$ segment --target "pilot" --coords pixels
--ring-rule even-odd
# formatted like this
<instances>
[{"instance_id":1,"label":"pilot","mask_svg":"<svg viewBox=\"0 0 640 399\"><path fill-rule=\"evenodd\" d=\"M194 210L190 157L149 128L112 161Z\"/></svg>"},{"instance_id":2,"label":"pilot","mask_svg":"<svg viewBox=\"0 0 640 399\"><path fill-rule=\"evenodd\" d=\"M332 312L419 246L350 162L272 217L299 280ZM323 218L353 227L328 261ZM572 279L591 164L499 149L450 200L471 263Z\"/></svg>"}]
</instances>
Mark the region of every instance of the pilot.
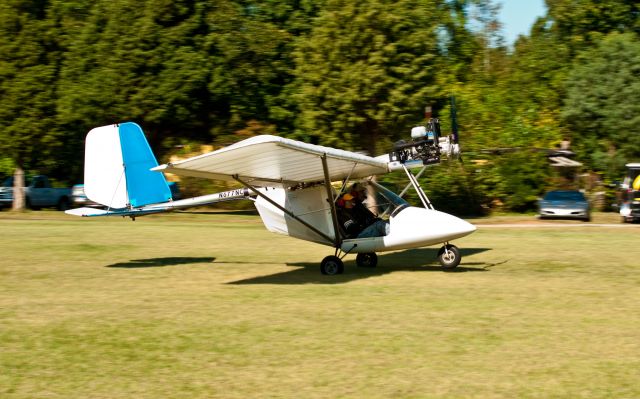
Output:
<instances>
[{"instance_id":1,"label":"pilot","mask_svg":"<svg viewBox=\"0 0 640 399\"><path fill-rule=\"evenodd\" d=\"M354 197L354 204L353 211L358 220L364 225L368 226L374 223L377 219L376 217L363 202L366 200L367 194L366 187L359 183L355 183L350 187L349 194Z\"/></svg>"},{"instance_id":2,"label":"pilot","mask_svg":"<svg viewBox=\"0 0 640 399\"><path fill-rule=\"evenodd\" d=\"M389 234L389 223L374 216L359 199L350 193L346 193L337 201L338 209L338 218L341 226L348 238L362 238L382 236Z\"/></svg>"},{"instance_id":3,"label":"pilot","mask_svg":"<svg viewBox=\"0 0 640 399\"><path fill-rule=\"evenodd\" d=\"M360 232L366 227L359 223L354 211L354 198L350 193L346 193L340 197L336 203L337 207L337 214L340 225L347 238L356 238Z\"/></svg>"}]
</instances>

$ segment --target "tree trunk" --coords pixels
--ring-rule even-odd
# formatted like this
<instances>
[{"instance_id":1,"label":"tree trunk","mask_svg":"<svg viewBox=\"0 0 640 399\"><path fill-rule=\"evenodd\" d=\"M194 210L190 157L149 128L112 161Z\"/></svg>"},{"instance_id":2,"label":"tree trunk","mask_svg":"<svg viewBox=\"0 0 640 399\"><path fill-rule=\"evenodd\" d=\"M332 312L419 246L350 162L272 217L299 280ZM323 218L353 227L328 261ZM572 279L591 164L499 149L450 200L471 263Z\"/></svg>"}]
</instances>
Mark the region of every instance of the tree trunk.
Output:
<instances>
[{"instance_id":1,"label":"tree trunk","mask_svg":"<svg viewBox=\"0 0 640 399\"><path fill-rule=\"evenodd\" d=\"M19 165L14 172L13 191L13 202L12 209L15 211L22 211L25 207L24 174L23 170Z\"/></svg>"}]
</instances>

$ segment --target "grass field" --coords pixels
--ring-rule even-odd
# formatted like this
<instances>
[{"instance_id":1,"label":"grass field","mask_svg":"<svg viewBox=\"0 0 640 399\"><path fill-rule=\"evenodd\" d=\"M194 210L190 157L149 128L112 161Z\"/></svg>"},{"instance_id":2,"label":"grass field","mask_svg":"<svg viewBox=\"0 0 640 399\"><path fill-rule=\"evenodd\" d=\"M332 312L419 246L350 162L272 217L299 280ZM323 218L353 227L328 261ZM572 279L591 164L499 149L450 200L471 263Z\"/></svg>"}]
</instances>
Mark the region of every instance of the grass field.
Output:
<instances>
[{"instance_id":1,"label":"grass field","mask_svg":"<svg viewBox=\"0 0 640 399\"><path fill-rule=\"evenodd\" d=\"M462 264L455 272L442 272L435 261L436 247L381 254L376 270L356 268L352 255L347 257L345 275L333 277L321 276L318 264L332 249L266 232L256 215L183 213L141 218L134 222L120 219L79 219L53 212L5 213L0 214L0 398L245 398L282 397L305 398L639 398L640 388L640 226L598 227L569 222L537 228L483 227L492 220L480 220L478 232L455 243L464 250ZM511 223L531 218L495 219Z\"/></svg>"}]
</instances>

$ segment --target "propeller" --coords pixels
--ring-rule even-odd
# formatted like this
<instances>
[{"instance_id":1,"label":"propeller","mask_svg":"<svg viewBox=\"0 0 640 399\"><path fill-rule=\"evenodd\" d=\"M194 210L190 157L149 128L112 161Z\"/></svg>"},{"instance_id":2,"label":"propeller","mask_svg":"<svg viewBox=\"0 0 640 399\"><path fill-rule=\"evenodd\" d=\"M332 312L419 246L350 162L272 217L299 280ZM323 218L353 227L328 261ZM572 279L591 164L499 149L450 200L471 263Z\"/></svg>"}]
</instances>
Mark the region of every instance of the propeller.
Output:
<instances>
[{"instance_id":1,"label":"propeller","mask_svg":"<svg viewBox=\"0 0 640 399\"><path fill-rule=\"evenodd\" d=\"M451 94L450 98L451 112L450 110L451 124L451 131L450 144L452 148L450 149L451 155L457 157L461 163L465 163L463 161L459 144L459 134L457 120L457 111L456 107L455 96Z\"/></svg>"}]
</instances>

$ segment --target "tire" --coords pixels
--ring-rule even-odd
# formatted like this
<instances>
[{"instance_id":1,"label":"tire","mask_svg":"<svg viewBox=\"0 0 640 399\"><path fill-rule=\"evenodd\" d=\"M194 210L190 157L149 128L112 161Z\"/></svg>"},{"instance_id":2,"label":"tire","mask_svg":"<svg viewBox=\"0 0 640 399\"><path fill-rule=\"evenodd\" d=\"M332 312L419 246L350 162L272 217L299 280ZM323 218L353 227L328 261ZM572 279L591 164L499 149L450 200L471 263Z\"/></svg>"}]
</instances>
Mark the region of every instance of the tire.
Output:
<instances>
[{"instance_id":1,"label":"tire","mask_svg":"<svg viewBox=\"0 0 640 399\"><path fill-rule=\"evenodd\" d=\"M341 274L344 272L344 265L341 259L336 256L327 256L322 260L321 265L321 273L324 275L329 275L331 276Z\"/></svg>"},{"instance_id":2,"label":"tire","mask_svg":"<svg viewBox=\"0 0 640 399\"><path fill-rule=\"evenodd\" d=\"M25 197L25 208L27 208L33 210L39 210L40 208L41 207L34 206L32 205L31 200L27 197Z\"/></svg>"},{"instance_id":3,"label":"tire","mask_svg":"<svg viewBox=\"0 0 640 399\"><path fill-rule=\"evenodd\" d=\"M69 199L66 197L62 197L59 201L57 207L58 210L63 211L70 209L71 205Z\"/></svg>"},{"instance_id":4,"label":"tire","mask_svg":"<svg viewBox=\"0 0 640 399\"><path fill-rule=\"evenodd\" d=\"M358 253L356 259L356 263L358 267L370 268L374 268L377 266L378 258L376 254L377 253Z\"/></svg>"},{"instance_id":5,"label":"tire","mask_svg":"<svg viewBox=\"0 0 640 399\"><path fill-rule=\"evenodd\" d=\"M440 248L438 255L438 260L441 265L444 269L453 269L457 267L460 263L461 259L461 255L459 249L453 245L449 244Z\"/></svg>"}]
</instances>

